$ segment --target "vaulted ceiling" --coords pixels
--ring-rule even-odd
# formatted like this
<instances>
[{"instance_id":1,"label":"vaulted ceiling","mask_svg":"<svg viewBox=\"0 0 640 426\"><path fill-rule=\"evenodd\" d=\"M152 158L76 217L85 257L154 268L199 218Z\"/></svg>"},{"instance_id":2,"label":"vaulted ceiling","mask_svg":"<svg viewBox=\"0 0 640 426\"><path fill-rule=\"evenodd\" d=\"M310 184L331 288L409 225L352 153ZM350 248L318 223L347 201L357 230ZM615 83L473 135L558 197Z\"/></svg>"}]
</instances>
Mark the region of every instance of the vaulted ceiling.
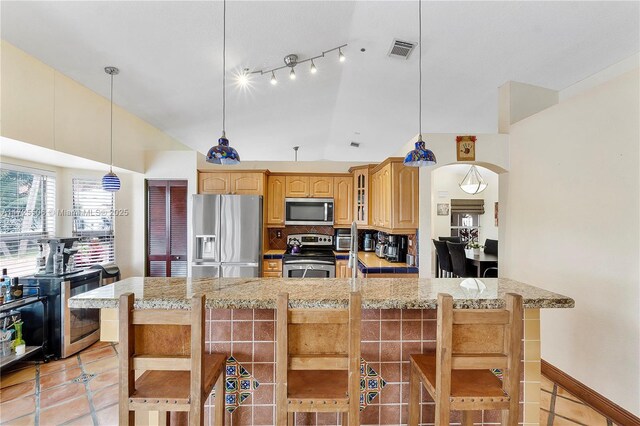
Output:
<instances>
[{"instance_id":1,"label":"vaulted ceiling","mask_svg":"<svg viewBox=\"0 0 640 426\"><path fill-rule=\"evenodd\" d=\"M292 146L300 146L299 160L377 161L391 154L418 132L418 51L407 60L387 56L393 38L418 42L418 3L414 1L228 1L227 6L227 135L244 160L293 160ZM202 154L220 137L222 98L222 2L184 1L3 1L1 7L2 38L104 96L108 96L109 80L102 67L116 65L122 70L115 83L115 102ZM431 2L423 1L423 132L491 133L497 130L497 88L509 79L560 90L640 51L639 2ZM232 75L243 68L260 69L282 65L285 54L296 53L302 59L347 42L345 63L338 63L336 52L316 62L318 74L310 75L307 63L296 68L298 79L290 81L285 70L277 74L279 83L272 87L267 76L254 76L250 88L238 88ZM349 148L350 141L361 142L360 148Z\"/></svg>"}]
</instances>

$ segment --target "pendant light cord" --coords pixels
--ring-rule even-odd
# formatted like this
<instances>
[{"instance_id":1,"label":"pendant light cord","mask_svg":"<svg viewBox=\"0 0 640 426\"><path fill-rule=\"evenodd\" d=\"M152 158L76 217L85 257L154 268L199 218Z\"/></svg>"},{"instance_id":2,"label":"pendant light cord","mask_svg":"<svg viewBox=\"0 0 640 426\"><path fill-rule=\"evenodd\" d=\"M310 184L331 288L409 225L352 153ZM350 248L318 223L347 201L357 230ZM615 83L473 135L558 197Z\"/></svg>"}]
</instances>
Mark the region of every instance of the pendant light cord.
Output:
<instances>
[{"instance_id":1,"label":"pendant light cord","mask_svg":"<svg viewBox=\"0 0 640 426\"><path fill-rule=\"evenodd\" d=\"M222 133L225 138L225 132L226 124L225 126L226 114L226 0L223 0L223 126Z\"/></svg>"},{"instance_id":2,"label":"pendant light cord","mask_svg":"<svg viewBox=\"0 0 640 426\"><path fill-rule=\"evenodd\" d=\"M113 73L111 74L110 97L111 102L110 109L110 162L110 172L112 172L113 158L113 77Z\"/></svg>"},{"instance_id":3,"label":"pendant light cord","mask_svg":"<svg viewBox=\"0 0 640 426\"><path fill-rule=\"evenodd\" d=\"M421 100L422 92L422 19L421 6L422 0L418 0L419 2L419 43L418 41L419 49L419 137L421 140L422 132L422 98Z\"/></svg>"}]
</instances>

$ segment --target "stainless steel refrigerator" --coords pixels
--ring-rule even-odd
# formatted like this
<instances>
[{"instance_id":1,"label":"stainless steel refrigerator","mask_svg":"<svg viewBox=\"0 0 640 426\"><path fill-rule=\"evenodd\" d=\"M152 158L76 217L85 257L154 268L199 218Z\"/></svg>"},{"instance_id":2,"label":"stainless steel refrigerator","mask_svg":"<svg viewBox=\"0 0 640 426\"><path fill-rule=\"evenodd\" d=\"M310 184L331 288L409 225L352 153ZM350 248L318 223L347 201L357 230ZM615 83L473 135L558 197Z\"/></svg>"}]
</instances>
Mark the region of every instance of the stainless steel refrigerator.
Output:
<instances>
[{"instance_id":1,"label":"stainless steel refrigerator","mask_svg":"<svg viewBox=\"0 0 640 426\"><path fill-rule=\"evenodd\" d=\"M243 195L193 195L193 239L194 243L193 260L191 265L192 277L257 277L261 275L262 255L262 225L263 201L261 196Z\"/></svg>"}]
</instances>

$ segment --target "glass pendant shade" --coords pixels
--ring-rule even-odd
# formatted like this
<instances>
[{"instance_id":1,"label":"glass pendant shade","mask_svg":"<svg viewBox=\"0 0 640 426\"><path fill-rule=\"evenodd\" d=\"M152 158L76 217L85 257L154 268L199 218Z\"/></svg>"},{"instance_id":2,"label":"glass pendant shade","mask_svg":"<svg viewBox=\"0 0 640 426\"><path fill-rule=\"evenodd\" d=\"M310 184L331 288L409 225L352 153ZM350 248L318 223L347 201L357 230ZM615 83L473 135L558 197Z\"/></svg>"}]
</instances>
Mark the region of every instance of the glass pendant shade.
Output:
<instances>
[{"instance_id":1,"label":"glass pendant shade","mask_svg":"<svg viewBox=\"0 0 640 426\"><path fill-rule=\"evenodd\" d=\"M486 189L487 185L478 171L475 165L473 164L459 185L464 192L472 195L477 194L481 192Z\"/></svg>"},{"instance_id":2,"label":"glass pendant shade","mask_svg":"<svg viewBox=\"0 0 640 426\"><path fill-rule=\"evenodd\" d=\"M209 150L207 154L206 161L214 164L221 165L235 165L240 163L240 158L238 153L233 147L229 146L229 141L224 134L218 141L218 145L214 146Z\"/></svg>"},{"instance_id":3,"label":"glass pendant shade","mask_svg":"<svg viewBox=\"0 0 640 426\"><path fill-rule=\"evenodd\" d=\"M120 188L120 180L118 176L111 171L102 177L102 186L103 190L110 192L117 192Z\"/></svg>"},{"instance_id":4,"label":"glass pendant shade","mask_svg":"<svg viewBox=\"0 0 640 426\"><path fill-rule=\"evenodd\" d=\"M435 155L431 150L427 149L421 135L420 135L418 140L415 144L415 149L409 152L405 157L403 163L405 166L416 167L428 166L432 166L436 164L436 159Z\"/></svg>"}]
</instances>

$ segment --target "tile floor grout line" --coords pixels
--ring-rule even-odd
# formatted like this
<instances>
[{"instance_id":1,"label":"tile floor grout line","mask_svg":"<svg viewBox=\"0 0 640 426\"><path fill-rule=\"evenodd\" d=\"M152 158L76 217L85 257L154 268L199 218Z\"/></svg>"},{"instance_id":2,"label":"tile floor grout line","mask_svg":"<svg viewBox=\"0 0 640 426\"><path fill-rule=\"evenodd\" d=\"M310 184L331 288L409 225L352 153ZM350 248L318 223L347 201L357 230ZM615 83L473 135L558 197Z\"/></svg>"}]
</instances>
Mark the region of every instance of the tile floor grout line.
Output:
<instances>
[{"instance_id":1,"label":"tile floor grout line","mask_svg":"<svg viewBox=\"0 0 640 426\"><path fill-rule=\"evenodd\" d=\"M35 407L34 424L39 426L40 410L40 364L36 362L35 387Z\"/></svg>"},{"instance_id":2,"label":"tile floor grout line","mask_svg":"<svg viewBox=\"0 0 640 426\"><path fill-rule=\"evenodd\" d=\"M89 377L88 379L83 381L84 382L85 390L89 406L90 411L90 415L95 426L98 426L99 424L98 420L93 401L93 394L89 386L89 382L94 377ZM78 362L82 375L87 376L84 365L83 361L81 360L80 353L77 354Z\"/></svg>"}]
</instances>

